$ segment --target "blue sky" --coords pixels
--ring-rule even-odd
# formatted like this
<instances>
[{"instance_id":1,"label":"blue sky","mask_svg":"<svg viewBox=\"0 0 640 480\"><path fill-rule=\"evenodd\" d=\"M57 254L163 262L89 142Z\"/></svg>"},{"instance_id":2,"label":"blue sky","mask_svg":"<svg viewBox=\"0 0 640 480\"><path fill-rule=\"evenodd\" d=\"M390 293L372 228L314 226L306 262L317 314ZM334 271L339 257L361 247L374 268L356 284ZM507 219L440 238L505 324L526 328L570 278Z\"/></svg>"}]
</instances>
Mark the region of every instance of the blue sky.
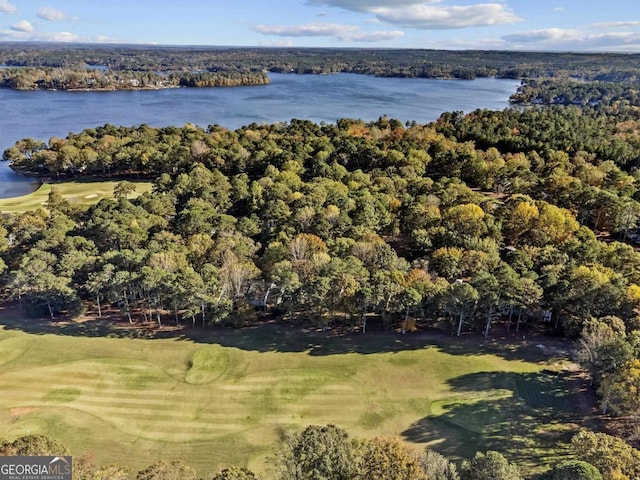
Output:
<instances>
[{"instance_id":1,"label":"blue sky","mask_svg":"<svg viewBox=\"0 0 640 480\"><path fill-rule=\"evenodd\" d=\"M11 41L18 40L196 45L411 48L462 49L509 49L553 51L613 51L640 52L640 5L637 0L609 0L605 2L588 0L229 0L40 0L0 0L0 40Z\"/></svg>"}]
</instances>

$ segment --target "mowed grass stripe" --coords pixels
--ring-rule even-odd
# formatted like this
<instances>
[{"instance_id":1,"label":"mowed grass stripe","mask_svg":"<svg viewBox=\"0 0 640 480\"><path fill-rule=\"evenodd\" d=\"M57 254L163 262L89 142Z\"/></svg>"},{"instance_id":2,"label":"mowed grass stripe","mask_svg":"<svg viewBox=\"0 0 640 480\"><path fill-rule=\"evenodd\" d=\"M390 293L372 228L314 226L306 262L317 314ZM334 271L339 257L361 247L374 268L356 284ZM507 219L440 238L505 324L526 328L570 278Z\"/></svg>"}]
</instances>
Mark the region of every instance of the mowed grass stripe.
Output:
<instances>
[{"instance_id":1,"label":"mowed grass stripe","mask_svg":"<svg viewBox=\"0 0 640 480\"><path fill-rule=\"evenodd\" d=\"M175 422L182 422L186 423L195 422L203 422L207 423L216 422L242 421L247 415L243 412L232 412L231 410L224 412L209 412L201 410L181 411L162 411L147 409L137 409L133 407L129 409L110 406L95 406L98 408L84 408L71 405L71 407L91 413L98 413L107 417L112 420L121 419L138 419L142 421L155 421L157 424L160 418L169 418Z\"/></svg>"},{"instance_id":2,"label":"mowed grass stripe","mask_svg":"<svg viewBox=\"0 0 640 480\"><path fill-rule=\"evenodd\" d=\"M62 384L58 382L55 391L77 388L79 392L78 399L66 405L96 415L103 415L119 429L129 433L135 430L144 430L143 437L148 438L156 438L160 435L182 434L191 431L195 439L201 439L233 431L241 431L246 429L246 415L238 412L237 403L239 399L236 395L226 395L216 392L214 387L208 391L197 389L200 394L194 397L193 392L177 394L172 390L176 385L167 385L168 388L133 391L129 389L106 388L82 388L80 382ZM318 415L323 417L330 415L335 419L345 420L353 417L359 408L341 409L341 415L337 415L334 407L325 409L314 407L316 402L312 393L298 393L297 388L304 388L305 382L317 383L317 378L303 374L292 375L288 374L285 382L280 382L276 389L280 391L281 398L287 401L286 407L290 414L262 415L262 421L276 422L286 418L287 423L291 423L291 415L307 415L315 409ZM341 397L345 391L350 392L344 400L344 405L357 405L358 397L348 385L338 385L336 390ZM273 386L261 378L258 382L251 385L252 395L268 394ZM182 409L161 412L156 408L169 404L192 405L198 401L202 404L195 411ZM298 405L294 401L302 395L303 399L311 394L312 398ZM117 386L118 378L112 374L109 383ZM35 394L27 396L29 400L39 400ZM131 369L132 373L144 372L142 368ZM107 374L101 378L101 385L107 382ZM326 399L325 394L320 396L319 400ZM290 389L294 389L294 393L286 393ZM23 388L22 384L13 387ZM85 378L94 380L90 375ZM207 411L215 408L215 412Z\"/></svg>"},{"instance_id":3,"label":"mowed grass stripe","mask_svg":"<svg viewBox=\"0 0 640 480\"><path fill-rule=\"evenodd\" d=\"M340 385L324 385L311 388L303 384L269 386L265 385L249 385L239 389L242 393L238 394L238 389L220 388L214 387L186 392L177 388L178 384L168 385L164 388L117 388L114 381L111 387L102 383L88 385L78 382L56 383L54 388L49 389L43 396L42 391L32 389L34 383L27 381L6 381L4 391L7 395L12 391L18 393L24 398L35 399L45 397L49 394L67 390L76 390L80 401L84 404L108 405L114 403L125 408L130 408L148 405L163 405L169 402L190 404L215 400L215 408L222 408L226 401L235 402L239 398L247 399L252 394L266 394L270 392L275 392L284 398L305 400L312 403L329 397L336 398L349 398L362 399L361 395L352 387ZM0 382L4 380L0 374ZM60 401L65 402L63 397Z\"/></svg>"},{"instance_id":4,"label":"mowed grass stripe","mask_svg":"<svg viewBox=\"0 0 640 480\"><path fill-rule=\"evenodd\" d=\"M66 420L79 414L98 419L110 426L102 431L111 431L114 436L116 432L120 434L129 435L133 438L143 438L157 440L166 443L169 437L172 444L177 443L196 441L209 441L231 433L239 433L247 429L231 419L227 419L227 423L221 422L210 423L199 421L176 421L169 415L163 415L156 412L153 418L144 419L133 413L129 415L109 415L107 411L101 412L100 416L94 415L90 412L85 410L66 407L54 409L40 405L27 405L22 408L30 411L28 423L35 421L36 426L44 426L52 428L63 418ZM55 418L55 422L47 421L41 424L36 419L48 416ZM14 414L9 413L11 423L20 423ZM27 431L21 434L27 434ZM91 423L95 423L94 419Z\"/></svg>"},{"instance_id":5,"label":"mowed grass stripe","mask_svg":"<svg viewBox=\"0 0 640 480\"><path fill-rule=\"evenodd\" d=\"M21 356L25 354L33 343L33 339L25 336L10 336L0 342L0 365L6 368L6 365L17 359Z\"/></svg>"}]
</instances>

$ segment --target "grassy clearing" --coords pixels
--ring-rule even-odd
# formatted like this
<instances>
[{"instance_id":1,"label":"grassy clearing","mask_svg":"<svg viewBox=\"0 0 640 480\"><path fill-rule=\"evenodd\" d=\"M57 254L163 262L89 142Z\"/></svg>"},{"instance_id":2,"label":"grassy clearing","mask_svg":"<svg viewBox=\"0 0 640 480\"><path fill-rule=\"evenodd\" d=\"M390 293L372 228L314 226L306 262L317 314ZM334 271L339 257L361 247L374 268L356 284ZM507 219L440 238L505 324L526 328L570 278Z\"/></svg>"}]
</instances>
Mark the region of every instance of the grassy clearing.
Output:
<instances>
[{"instance_id":1,"label":"grassy clearing","mask_svg":"<svg viewBox=\"0 0 640 480\"><path fill-rule=\"evenodd\" d=\"M73 204L88 205L98 203L101 199L113 197L113 190L118 181L113 181L90 179L83 179L74 181L55 183L49 183L41 185L38 190L30 194L18 197L4 199L0 199L0 212L7 213L18 213L41 208L47 201L51 188L57 188L63 197ZM147 191L151 190L152 183L147 181L136 181L131 183L135 185L136 191L128 197L133 198Z\"/></svg>"},{"instance_id":2,"label":"grassy clearing","mask_svg":"<svg viewBox=\"0 0 640 480\"><path fill-rule=\"evenodd\" d=\"M234 463L260 471L265 470L264 457L283 430L297 430L309 424L336 423L355 436L398 435L411 442L429 446L453 458L469 457L478 449L494 448L502 451L530 472L564 454L562 445L579 426L577 381L534 346L494 349L491 345L469 346L444 338L439 345L414 335L354 335L334 339L270 325L247 330L200 333L200 338L132 338L84 337L79 326L54 329L36 321L12 318L0 316L0 436L12 438L29 433L47 433L68 444L75 454L95 450L99 462L126 464L135 470L159 459L184 459L198 468L201 475L209 475L219 464Z\"/></svg>"}]
</instances>

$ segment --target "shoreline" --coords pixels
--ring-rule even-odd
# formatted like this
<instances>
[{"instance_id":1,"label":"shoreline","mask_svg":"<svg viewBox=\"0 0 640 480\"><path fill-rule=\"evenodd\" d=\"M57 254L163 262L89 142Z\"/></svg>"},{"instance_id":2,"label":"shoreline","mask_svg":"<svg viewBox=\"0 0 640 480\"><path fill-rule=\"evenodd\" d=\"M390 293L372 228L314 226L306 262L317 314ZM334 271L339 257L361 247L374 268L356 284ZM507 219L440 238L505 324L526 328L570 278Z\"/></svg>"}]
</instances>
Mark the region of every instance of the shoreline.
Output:
<instances>
[{"instance_id":1,"label":"shoreline","mask_svg":"<svg viewBox=\"0 0 640 480\"><path fill-rule=\"evenodd\" d=\"M24 88L15 88L0 85L0 89L3 89L22 92L40 92L38 91L53 92L59 91L66 92L104 92L127 91L154 91L174 89L189 88L197 89L218 88L247 87L269 85L271 82L265 83L257 83L233 85L205 86L200 87L196 86L172 85L162 86L129 87L123 88L112 87L90 88Z\"/></svg>"},{"instance_id":2,"label":"shoreline","mask_svg":"<svg viewBox=\"0 0 640 480\"><path fill-rule=\"evenodd\" d=\"M196 89L224 88L241 87L263 86L272 84L270 77L269 81L260 83L246 83L227 85L210 85L212 86L183 85L142 86L138 87L132 86L119 86L93 88L89 87L85 88L16 88L6 85L0 84L0 89L4 89L23 92L34 91L42 91L53 92L57 91L72 92L103 92L126 91L154 91L185 88ZM352 71L320 72L306 72L284 71L275 70L266 72L269 74L276 74L300 76L328 76L342 74L349 74L368 77L381 78L413 79L436 80L451 80L472 81L484 78L492 78L498 80L523 80L498 75L478 76L471 78L452 76L409 76L400 74L396 75L375 74Z\"/></svg>"}]
</instances>

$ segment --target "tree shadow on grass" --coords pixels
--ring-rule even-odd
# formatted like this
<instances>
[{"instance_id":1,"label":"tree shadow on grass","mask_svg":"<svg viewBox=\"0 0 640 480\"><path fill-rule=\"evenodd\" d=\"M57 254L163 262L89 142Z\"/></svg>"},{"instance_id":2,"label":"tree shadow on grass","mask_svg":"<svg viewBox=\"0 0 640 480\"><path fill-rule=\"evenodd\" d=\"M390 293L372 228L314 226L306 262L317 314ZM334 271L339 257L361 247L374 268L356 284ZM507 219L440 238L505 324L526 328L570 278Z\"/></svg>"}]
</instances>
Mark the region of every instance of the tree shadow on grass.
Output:
<instances>
[{"instance_id":1,"label":"tree shadow on grass","mask_svg":"<svg viewBox=\"0 0 640 480\"><path fill-rule=\"evenodd\" d=\"M324 356L351 353L369 354L402 352L427 348L437 348L448 354L469 356L492 354L511 360L524 360L534 362L547 362L555 355L566 358L567 351L557 348L540 349L538 342L568 347L568 342L552 337L539 337L533 341L525 341L519 336L486 339L479 335L466 335L462 337L452 337L439 330L431 329L403 334L397 331L384 331L380 325L370 322L366 335L347 327L332 328L326 331L273 318L239 328L215 326L208 327L192 326L190 322L175 326L167 320L162 328L152 322L130 324L116 311L110 311L102 318L88 316L82 321L63 319L53 321L47 318L28 318L15 306L0 307L0 323L6 330L19 330L33 334L49 334L84 337L137 338L151 339L173 339L205 344L217 344L249 351L268 352L305 352L314 356Z\"/></svg>"},{"instance_id":2,"label":"tree shadow on grass","mask_svg":"<svg viewBox=\"0 0 640 480\"><path fill-rule=\"evenodd\" d=\"M466 375L452 379L448 382L452 389L452 397L444 401L432 403L432 414L417 421L401 434L408 441L427 444L433 449L450 458L471 458L476 451L498 450L527 471L539 471L541 466L552 464L568 452L568 441L588 420L593 399L584 388L584 379L571 372L553 372L544 370L536 373L484 372Z\"/></svg>"},{"instance_id":3,"label":"tree shadow on grass","mask_svg":"<svg viewBox=\"0 0 640 480\"><path fill-rule=\"evenodd\" d=\"M328 331L312 328L307 328L279 320L236 329L186 329L183 333L183 338L202 343L210 343L252 351L267 352L305 352L313 356L326 356L350 353L366 354L387 353L421 350L427 348L436 348L445 353L457 356L473 356L494 355L509 360L518 360L544 364L557 359L567 360L572 348L571 342L557 337L537 336L534 341L523 341L520 336L495 339L486 339L480 335L469 335L460 338L454 337L435 329L428 329L404 334L400 332L369 329L366 334L350 329L332 329Z\"/></svg>"},{"instance_id":4,"label":"tree shadow on grass","mask_svg":"<svg viewBox=\"0 0 640 480\"><path fill-rule=\"evenodd\" d=\"M169 329L159 330L151 323L144 324L138 323L130 324L111 315L86 321L74 321L61 316L53 320L48 318L26 316L18 307L0 307L0 326L4 326L5 330L19 330L32 334L48 334L68 336L91 337L138 338L176 338L176 329Z\"/></svg>"}]
</instances>

